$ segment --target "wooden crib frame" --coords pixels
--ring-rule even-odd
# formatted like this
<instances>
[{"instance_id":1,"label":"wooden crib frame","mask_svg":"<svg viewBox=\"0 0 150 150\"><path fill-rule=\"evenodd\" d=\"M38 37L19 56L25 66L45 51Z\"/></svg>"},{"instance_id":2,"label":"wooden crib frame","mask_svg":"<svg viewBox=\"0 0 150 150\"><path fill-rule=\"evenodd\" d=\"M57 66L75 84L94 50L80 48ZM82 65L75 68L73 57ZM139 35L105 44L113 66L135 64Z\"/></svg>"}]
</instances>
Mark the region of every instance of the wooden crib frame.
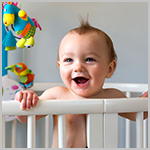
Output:
<instances>
[{"instance_id":1,"label":"wooden crib frame","mask_svg":"<svg viewBox=\"0 0 150 150\"><path fill-rule=\"evenodd\" d=\"M148 98L123 98L119 99L97 99L75 100L40 100L37 105L37 107L28 111L22 111L20 108L20 103L15 101L2 101L2 127L3 131L2 136L2 147L5 148L5 115L28 115L27 136L27 148L35 148L35 141L36 135L35 131L36 127L35 120L35 115L56 114L58 115L58 126L59 148L66 148L65 127L65 114L87 114L86 124L87 126L87 144L88 148L118 148L118 113L123 112L137 112L136 123L136 147L139 148L146 147L147 143L146 144L145 133L143 126L143 111L148 111ZM105 84L104 87L110 87L117 88L125 92L128 97L130 97L130 92L142 92L147 90L148 86L145 84ZM43 91L49 87L55 86L58 84L50 84L36 83L32 89L32 90L37 91ZM45 147L49 147L49 135L45 135L46 139ZM49 130L49 121L46 121L46 130ZM45 118L49 119L49 115ZM111 128L109 127L111 123ZM49 132L44 132L47 133Z\"/></svg>"}]
</instances>

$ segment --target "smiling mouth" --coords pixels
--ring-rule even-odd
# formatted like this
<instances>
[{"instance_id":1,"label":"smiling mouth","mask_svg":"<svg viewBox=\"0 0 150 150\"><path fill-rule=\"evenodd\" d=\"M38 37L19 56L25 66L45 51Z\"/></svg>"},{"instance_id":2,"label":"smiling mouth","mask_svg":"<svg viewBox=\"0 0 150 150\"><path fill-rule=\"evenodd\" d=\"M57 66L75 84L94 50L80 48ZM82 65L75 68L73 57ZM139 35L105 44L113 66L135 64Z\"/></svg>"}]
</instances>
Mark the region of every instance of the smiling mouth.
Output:
<instances>
[{"instance_id":1,"label":"smiling mouth","mask_svg":"<svg viewBox=\"0 0 150 150\"><path fill-rule=\"evenodd\" d=\"M76 84L80 85L84 85L85 84L89 81L89 79L82 77L77 77L72 80L74 80Z\"/></svg>"}]
</instances>

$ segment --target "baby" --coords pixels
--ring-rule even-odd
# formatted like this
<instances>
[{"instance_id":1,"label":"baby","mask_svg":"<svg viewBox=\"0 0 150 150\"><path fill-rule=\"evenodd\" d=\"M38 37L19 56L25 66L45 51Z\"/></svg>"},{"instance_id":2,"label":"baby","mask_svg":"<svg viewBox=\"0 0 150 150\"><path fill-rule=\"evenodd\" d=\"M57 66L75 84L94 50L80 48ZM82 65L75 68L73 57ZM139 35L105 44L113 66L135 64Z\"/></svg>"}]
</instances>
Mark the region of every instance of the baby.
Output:
<instances>
[{"instance_id":1,"label":"baby","mask_svg":"<svg viewBox=\"0 0 150 150\"><path fill-rule=\"evenodd\" d=\"M110 38L107 34L100 30L89 25L88 20L84 21L82 18L80 27L73 29L66 34L60 43L58 54L58 59L57 64L60 70L60 73L62 80L67 87L55 87L48 89L39 97L32 91L27 90L23 91L19 91L15 96L15 100L21 102L21 110L28 110L32 107L36 107L38 100L57 99L74 99L97 98L126 98L123 92L116 89L103 89L103 85L106 78L110 78L113 74L115 70L116 66L116 61L117 57L114 49L113 44ZM69 148L85 148L87 143L86 138L86 115L82 114L67 114L66 117L66 139L67 141L66 146ZM53 136L52 148L58 148L58 115L53 116L54 121ZM136 117L136 113L121 113L118 115L129 119L135 121ZM27 116L16 116L20 122L27 123ZM147 97L149 92L143 93L143 97ZM148 114L146 111L144 114L144 118L148 118ZM46 116L36 116L36 120L37 120Z\"/></svg>"}]
</instances>

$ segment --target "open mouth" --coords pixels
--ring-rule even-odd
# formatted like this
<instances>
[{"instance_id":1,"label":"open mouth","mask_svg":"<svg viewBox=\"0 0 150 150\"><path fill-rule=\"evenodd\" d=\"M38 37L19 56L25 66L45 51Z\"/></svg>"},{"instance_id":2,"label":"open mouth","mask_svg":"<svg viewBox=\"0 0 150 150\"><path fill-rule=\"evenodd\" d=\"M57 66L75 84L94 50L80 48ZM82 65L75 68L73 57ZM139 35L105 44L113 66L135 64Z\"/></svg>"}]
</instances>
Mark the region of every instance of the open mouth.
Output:
<instances>
[{"instance_id":1,"label":"open mouth","mask_svg":"<svg viewBox=\"0 0 150 150\"><path fill-rule=\"evenodd\" d=\"M73 79L77 85L78 84L83 85L87 83L89 79L82 77L77 77Z\"/></svg>"}]
</instances>

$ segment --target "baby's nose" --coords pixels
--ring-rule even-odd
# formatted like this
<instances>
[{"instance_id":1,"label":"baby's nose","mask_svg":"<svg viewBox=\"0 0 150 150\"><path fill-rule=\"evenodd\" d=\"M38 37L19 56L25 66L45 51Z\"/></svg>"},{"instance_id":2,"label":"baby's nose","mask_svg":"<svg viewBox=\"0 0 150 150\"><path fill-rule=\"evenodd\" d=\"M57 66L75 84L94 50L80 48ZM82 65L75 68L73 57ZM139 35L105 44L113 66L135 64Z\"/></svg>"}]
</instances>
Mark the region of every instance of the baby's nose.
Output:
<instances>
[{"instance_id":1,"label":"baby's nose","mask_svg":"<svg viewBox=\"0 0 150 150\"><path fill-rule=\"evenodd\" d=\"M83 65L78 63L78 65L77 63L74 69L74 72L84 72L85 71L85 67Z\"/></svg>"}]
</instances>

